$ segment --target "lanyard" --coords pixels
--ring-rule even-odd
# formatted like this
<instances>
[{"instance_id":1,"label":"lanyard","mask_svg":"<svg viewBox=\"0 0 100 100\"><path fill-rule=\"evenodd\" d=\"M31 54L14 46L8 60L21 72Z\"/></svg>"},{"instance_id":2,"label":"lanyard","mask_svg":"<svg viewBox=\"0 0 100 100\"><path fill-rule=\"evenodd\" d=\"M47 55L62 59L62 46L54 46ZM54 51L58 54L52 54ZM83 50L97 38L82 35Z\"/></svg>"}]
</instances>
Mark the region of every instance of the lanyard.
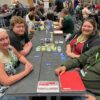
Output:
<instances>
[{"instance_id":1,"label":"lanyard","mask_svg":"<svg viewBox=\"0 0 100 100\"><path fill-rule=\"evenodd\" d=\"M77 39L76 44L75 42L76 45L81 42L85 42L86 41L86 37L85 39L81 34Z\"/></svg>"},{"instance_id":2,"label":"lanyard","mask_svg":"<svg viewBox=\"0 0 100 100\"><path fill-rule=\"evenodd\" d=\"M100 59L100 53L98 52L97 52L95 57L96 59L95 63L97 63ZM86 70L90 68L91 67L93 66L87 66Z\"/></svg>"},{"instance_id":3,"label":"lanyard","mask_svg":"<svg viewBox=\"0 0 100 100\"><path fill-rule=\"evenodd\" d=\"M81 73L84 78L87 73L87 70L91 67L93 66L90 65L88 66L84 69L80 70ZM100 53L98 51L95 56L96 60L95 58L95 63L97 63L100 59Z\"/></svg>"},{"instance_id":4,"label":"lanyard","mask_svg":"<svg viewBox=\"0 0 100 100\"><path fill-rule=\"evenodd\" d=\"M96 54L96 61L100 60L100 53L98 51Z\"/></svg>"}]
</instances>

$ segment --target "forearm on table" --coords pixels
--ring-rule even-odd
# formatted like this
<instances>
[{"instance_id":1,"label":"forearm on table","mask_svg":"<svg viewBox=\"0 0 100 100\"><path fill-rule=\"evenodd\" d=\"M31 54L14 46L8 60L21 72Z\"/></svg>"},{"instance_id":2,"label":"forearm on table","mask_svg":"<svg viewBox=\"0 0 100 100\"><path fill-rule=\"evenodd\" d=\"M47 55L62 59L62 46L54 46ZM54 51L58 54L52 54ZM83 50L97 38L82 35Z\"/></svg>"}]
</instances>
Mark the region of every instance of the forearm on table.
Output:
<instances>
[{"instance_id":1,"label":"forearm on table","mask_svg":"<svg viewBox=\"0 0 100 100\"><path fill-rule=\"evenodd\" d=\"M21 57L20 55L19 61L25 65L26 63L30 63L29 62L23 55Z\"/></svg>"},{"instance_id":2,"label":"forearm on table","mask_svg":"<svg viewBox=\"0 0 100 100\"><path fill-rule=\"evenodd\" d=\"M28 72L24 70L24 71L21 72L21 73L11 76L7 77L9 78L5 80L7 81L4 82L4 85L8 85L6 86L11 85L25 77L28 73Z\"/></svg>"}]
</instances>

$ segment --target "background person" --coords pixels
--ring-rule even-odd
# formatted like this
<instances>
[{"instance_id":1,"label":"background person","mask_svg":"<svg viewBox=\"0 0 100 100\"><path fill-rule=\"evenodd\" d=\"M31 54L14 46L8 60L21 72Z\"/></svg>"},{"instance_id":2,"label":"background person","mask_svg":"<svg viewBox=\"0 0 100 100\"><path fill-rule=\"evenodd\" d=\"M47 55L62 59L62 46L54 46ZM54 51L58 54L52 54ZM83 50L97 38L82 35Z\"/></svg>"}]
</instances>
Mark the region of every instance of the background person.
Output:
<instances>
[{"instance_id":1,"label":"background person","mask_svg":"<svg viewBox=\"0 0 100 100\"><path fill-rule=\"evenodd\" d=\"M27 24L30 22L30 19L29 19L29 14L31 14L32 15L35 16L35 7L33 6L29 8L29 13L26 15L25 20ZM36 18L34 17L34 18ZM35 20L35 19L34 20Z\"/></svg>"},{"instance_id":2,"label":"background person","mask_svg":"<svg viewBox=\"0 0 100 100\"><path fill-rule=\"evenodd\" d=\"M69 37L73 34L74 28L74 23L71 16L69 14L68 10L66 8L61 11L61 16L59 22L59 29L63 30L64 36L66 41L67 41Z\"/></svg>"},{"instance_id":3,"label":"background person","mask_svg":"<svg viewBox=\"0 0 100 100\"><path fill-rule=\"evenodd\" d=\"M84 6L82 10L83 19L87 19L88 18L90 14L92 14L90 10L88 8L89 5L87 4L85 5Z\"/></svg>"},{"instance_id":4,"label":"background person","mask_svg":"<svg viewBox=\"0 0 100 100\"><path fill-rule=\"evenodd\" d=\"M28 35L29 39L32 39L33 37L33 35L35 31L34 18L35 17L31 12L28 16L30 21L27 23L28 27Z\"/></svg>"}]
</instances>

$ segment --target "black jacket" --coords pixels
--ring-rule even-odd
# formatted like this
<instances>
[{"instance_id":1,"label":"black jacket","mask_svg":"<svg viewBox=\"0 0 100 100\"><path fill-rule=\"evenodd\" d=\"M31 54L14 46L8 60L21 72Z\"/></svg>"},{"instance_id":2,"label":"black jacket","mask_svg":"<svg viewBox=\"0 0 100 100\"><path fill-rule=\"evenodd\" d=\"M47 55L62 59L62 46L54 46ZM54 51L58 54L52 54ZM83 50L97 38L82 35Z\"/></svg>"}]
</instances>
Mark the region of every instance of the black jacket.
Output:
<instances>
[{"instance_id":1,"label":"black jacket","mask_svg":"<svg viewBox=\"0 0 100 100\"><path fill-rule=\"evenodd\" d=\"M85 42L81 53L82 53L88 50L92 47L96 46L100 46L100 34L96 33L96 34L91 35L86 42ZM82 33L80 32L76 33L74 33L70 38L67 43L67 44L72 40L77 37Z\"/></svg>"},{"instance_id":2,"label":"black jacket","mask_svg":"<svg viewBox=\"0 0 100 100\"><path fill-rule=\"evenodd\" d=\"M12 28L11 30L8 30L8 34L10 39L10 44L18 51L24 50L23 49L23 48L25 44L25 43L29 42L28 33L26 31L25 34L23 36L19 36L14 32L13 32Z\"/></svg>"}]
</instances>

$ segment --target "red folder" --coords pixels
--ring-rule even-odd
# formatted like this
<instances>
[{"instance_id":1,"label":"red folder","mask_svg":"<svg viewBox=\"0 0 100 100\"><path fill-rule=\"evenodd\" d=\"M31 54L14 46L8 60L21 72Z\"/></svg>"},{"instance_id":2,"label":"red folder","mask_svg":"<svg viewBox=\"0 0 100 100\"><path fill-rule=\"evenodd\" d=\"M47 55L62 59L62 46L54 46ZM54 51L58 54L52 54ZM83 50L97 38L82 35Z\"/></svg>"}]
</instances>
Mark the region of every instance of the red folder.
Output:
<instances>
[{"instance_id":1,"label":"red folder","mask_svg":"<svg viewBox=\"0 0 100 100\"><path fill-rule=\"evenodd\" d=\"M65 92L70 91L75 92L82 91L86 92L84 91L86 90L84 85L78 72L76 71L69 71L67 72L66 72L59 76L60 86L62 91Z\"/></svg>"}]
</instances>

